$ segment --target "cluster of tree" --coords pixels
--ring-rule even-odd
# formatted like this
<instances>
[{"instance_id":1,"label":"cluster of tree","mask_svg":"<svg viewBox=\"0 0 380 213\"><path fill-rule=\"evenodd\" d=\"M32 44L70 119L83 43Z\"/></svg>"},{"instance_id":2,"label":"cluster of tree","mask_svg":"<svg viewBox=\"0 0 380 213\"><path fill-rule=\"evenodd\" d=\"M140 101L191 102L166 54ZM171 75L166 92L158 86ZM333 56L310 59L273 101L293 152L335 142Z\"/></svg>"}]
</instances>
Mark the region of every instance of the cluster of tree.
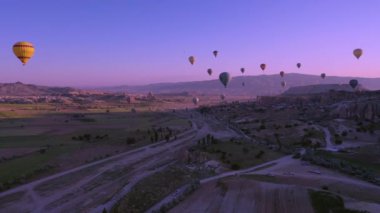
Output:
<instances>
[{"instance_id":1,"label":"cluster of tree","mask_svg":"<svg viewBox=\"0 0 380 213\"><path fill-rule=\"evenodd\" d=\"M111 156L111 154L104 154L106 155L101 155L97 156L90 160L85 160L86 163L90 163L93 162L107 158Z\"/></svg>"},{"instance_id":2,"label":"cluster of tree","mask_svg":"<svg viewBox=\"0 0 380 213\"><path fill-rule=\"evenodd\" d=\"M343 142L342 137L341 139L341 135L337 134L334 134L334 143L338 145L342 144Z\"/></svg>"},{"instance_id":3,"label":"cluster of tree","mask_svg":"<svg viewBox=\"0 0 380 213\"><path fill-rule=\"evenodd\" d=\"M340 171L341 172L354 176L375 184L380 185L380 178L377 176L370 170L362 166L354 164L348 161L340 159L328 157L323 155L318 154L314 151L310 149L307 149L305 154L303 155L302 160L308 161L311 163Z\"/></svg>"},{"instance_id":4,"label":"cluster of tree","mask_svg":"<svg viewBox=\"0 0 380 213\"><path fill-rule=\"evenodd\" d=\"M168 127L164 128L161 127L157 128L153 128L152 131L148 131L149 136L150 134L150 139L152 143L164 140L168 141L166 142L170 141L171 138L176 138L176 136L171 128Z\"/></svg>"},{"instance_id":5,"label":"cluster of tree","mask_svg":"<svg viewBox=\"0 0 380 213\"><path fill-rule=\"evenodd\" d=\"M72 139L73 140L85 141L92 142L95 140L100 140L107 139L109 137L108 134L100 135L96 135L94 138L91 134L87 133L82 135L77 136L73 136Z\"/></svg>"},{"instance_id":6,"label":"cluster of tree","mask_svg":"<svg viewBox=\"0 0 380 213\"><path fill-rule=\"evenodd\" d=\"M198 146L203 148L205 150L208 145L213 144L217 144L219 142L216 138L215 139L213 135L207 134L209 135L205 135L207 136L203 138L199 140L198 140L197 144Z\"/></svg>"},{"instance_id":7,"label":"cluster of tree","mask_svg":"<svg viewBox=\"0 0 380 213\"><path fill-rule=\"evenodd\" d=\"M365 132L363 133L369 132L370 134L374 134L374 132L376 129L376 124L371 122L366 125L362 122L357 122L357 126L356 131L359 132Z\"/></svg>"}]
</instances>

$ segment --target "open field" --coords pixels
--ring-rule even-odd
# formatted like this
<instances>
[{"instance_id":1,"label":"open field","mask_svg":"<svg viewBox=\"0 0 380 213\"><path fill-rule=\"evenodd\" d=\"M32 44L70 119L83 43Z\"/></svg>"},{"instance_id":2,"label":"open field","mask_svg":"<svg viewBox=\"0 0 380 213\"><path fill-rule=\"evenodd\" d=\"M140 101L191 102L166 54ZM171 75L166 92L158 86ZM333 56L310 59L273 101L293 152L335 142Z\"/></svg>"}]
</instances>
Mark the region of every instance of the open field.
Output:
<instances>
[{"instance_id":1,"label":"open field","mask_svg":"<svg viewBox=\"0 0 380 213\"><path fill-rule=\"evenodd\" d=\"M143 113L122 112L116 113L90 113L86 112L66 113L59 112L33 115L34 111L26 106L18 108L27 109L32 111L29 115L22 118L8 118L0 121L0 186L2 190L44 176L69 169L83 164L101 159L109 156L163 140L171 140L180 133L191 128L191 124L188 120L180 118L176 114L163 112L151 113L147 112Z\"/></svg>"}]
</instances>

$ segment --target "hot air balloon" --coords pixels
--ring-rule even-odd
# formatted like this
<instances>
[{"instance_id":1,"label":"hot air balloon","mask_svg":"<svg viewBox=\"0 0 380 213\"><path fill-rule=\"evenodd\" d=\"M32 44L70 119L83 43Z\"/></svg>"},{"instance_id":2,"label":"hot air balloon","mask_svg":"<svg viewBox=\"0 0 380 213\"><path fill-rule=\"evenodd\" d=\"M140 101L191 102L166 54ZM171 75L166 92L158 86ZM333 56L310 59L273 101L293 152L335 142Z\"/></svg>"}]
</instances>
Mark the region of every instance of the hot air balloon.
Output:
<instances>
[{"instance_id":1,"label":"hot air balloon","mask_svg":"<svg viewBox=\"0 0 380 213\"><path fill-rule=\"evenodd\" d=\"M224 87L228 87L227 86L231 78L229 73L228 72L224 72L219 75L219 79L224 86Z\"/></svg>"},{"instance_id":2,"label":"hot air balloon","mask_svg":"<svg viewBox=\"0 0 380 213\"><path fill-rule=\"evenodd\" d=\"M195 57L194 56L190 56L188 59L192 66L195 62Z\"/></svg>"},{"instance_id":3,"label":"hot air balloon","mask_svg":"<svg viewBox=\"0 0 380 213\"><path fill-rule=\"evenodd\" d=\"M223 94L220 95L221 100L224 100L225 99L225 95Z\"/></svg>"},{"instance_id":4,"label":"hot air balloon","mask_svg":"<svg viewBox=\"0 0 380 213\"><path fill-rule=\"evenodd\" d=\"M359 82L355 79L353 79L349 81L350 86L354 89L357 87L358 83Z\"/></svg>"},{"instance_id":5,"label":"hot air balloon","mask_svg":"<svg viewBox=\"0 0 380 213\"><path fill-rule=\"evenodd\" d=\"M260 64L260 68L262 69L263 72L266 68L266 64Z\"/></svg>"},{"instance_id":6,"label":"hot air balloon","mask_svg":"<svg viewBox=\"0 0 380 213\"><path fill-rule=\"evenodd\" d=\"M283 71L281 71L280 74L281 77L284 77L285 72Z\"/></svg>"},{"instance_id":7,"label":"hot air balloon","mask_svg":"<svg viewBox=\"0 0 380 213\"><path fill-rule=\"evenodd\" d=\"M199 102L199 98L197 97L193 97L193 99L192 100L195 105L197 105Z\"/></svg>"},{"instance_id":8,"label":"hot air balloon","mask_svg":"<svg viewBox=\"0 0 380 213\"><path fill-rule=\"evenodd\" d=\"M215 50L214 49L213 54L216 58L218 54L218 52L219 51Z\"/></svg>"},{"instance_id":9,"label":"hot air balloon","mask_svg":"<svg viewBox=\"0 0 380 213\"><path fill-rule=\"evenodd\" d=\"M363 52L363 50L359 48L357 50L356 48L353 52L354 56L358 59L362 56Z\"/></svg>"},{"instance_id":10,"label":"hot air balloon","mask_svg":"<svg viewBox=\"0 0 380 213\"><path fill-rule=\"evenodd\" d=\"M207 72L211 77L212 73L212 69L210 67L207 71Z\"/></svg>"},{"instance_id":11,"label":"hot air balloon","mask_svg":"<svg viewBox=\"0 0 380 213\"><path fill-rule=\"evenodd\" d=\"M240 70L243 75L245 71L245 68L241 68Z\"/></svg>"},{"instance_id":12,"label":"hot air balloon","mask_svg":"<svg viewBox=\"0 0 380 213\"><path fill-rule=\"evenodd\" d=\"M325 73L321 73L321 75L320 75L322 79L325 79L326 75Z\"/></svg>"},{"instance_id":13,"label":"hot air balloon","mask_svg":"<svg viewBox=\"0 0 380 213\"><path fill-rule=\"evenodd\" d=\"M33 55L34 55L35 49L32 43L28 42L17 42L17 43L13 45L13 51L17 58L21 61L24 66Z\"/></svg>"},{"instance_id":14,"label":"hot air balloon","mask_svg":"<svg viewBox=\"0 0 380 213\"><path fill-rule=\"evenodd\" d=\"M244 87L245 86L245 82L242 82L242 86Z\"/></svg>"},{"instance_id":15,"label":"hot air balloon","mask_svg":"<svg viewBox=\"0 0 380 213\"><path fill-rule=\"evenodd\" d=\"M297 63L296 67L297 65L297 68L299 68L301 67L301 63Z\"/></svg>"},{"instance_id":16,"label":"hot air balloon","mask_svg":"<svg viewBox=\"0 0 380 213\"><path fill-rule=\"evenodd\" d=\"M286 86L286 82L284 81L283 82L282 80L281 85L283 88Z\"/></svg>"}]
</instances>

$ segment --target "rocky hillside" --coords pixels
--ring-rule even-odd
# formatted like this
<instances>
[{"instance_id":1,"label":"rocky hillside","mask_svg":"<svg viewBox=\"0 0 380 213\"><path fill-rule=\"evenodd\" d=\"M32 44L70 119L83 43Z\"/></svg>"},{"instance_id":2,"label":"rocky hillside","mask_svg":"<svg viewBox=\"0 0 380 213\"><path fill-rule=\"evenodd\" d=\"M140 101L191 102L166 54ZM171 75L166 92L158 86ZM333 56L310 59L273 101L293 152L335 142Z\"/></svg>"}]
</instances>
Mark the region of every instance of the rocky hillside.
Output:
<instances>
[{"instance_id":1,"label":"rocky hillside","mask_svg":"<svg viewBox=\"0 0 380 213\"><path fill-rule=\"evenodd\" d=\"M358 85L357 87L354 91L350 85L346 84L319 84L315 85L299 86L289 88L289 89L284 92L283 95L293 95L308 94L312 94L325 93L331 91L346 91L350 92L355 91L363 91L368 90L363 87L364 86Z\"/></svg>"},{"instance_id":2,"label":"rocky hillside","mask_svg":"<svg viewBox=\"0 0 380 213\"><path fill-rule=\"evenodd\" d=\"M47 96L56 95L67 94L78 93L81 91L80 90L68 87L54 87L40 86L28 84L24 84L20 82L15 82L17 83L1 83L0 86L0 96Z\"/></svg>"}]
</instances>

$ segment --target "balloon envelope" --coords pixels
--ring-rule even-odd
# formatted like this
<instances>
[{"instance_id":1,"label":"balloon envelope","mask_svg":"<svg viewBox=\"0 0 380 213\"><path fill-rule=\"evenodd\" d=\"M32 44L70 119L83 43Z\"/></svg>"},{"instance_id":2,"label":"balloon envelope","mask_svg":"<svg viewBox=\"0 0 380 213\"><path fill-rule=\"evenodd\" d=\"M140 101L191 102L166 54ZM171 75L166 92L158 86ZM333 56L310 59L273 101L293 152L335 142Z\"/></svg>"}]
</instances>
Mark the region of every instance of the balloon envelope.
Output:
<instances>
[{"instance_id":1,"label":"balloon envelope","mask_svg":"<svg viewBox=\"0 0 380 213\"><path fill-rule=\"evenodd\" d=\"M191 64L193 65L195 62L195 57L194 56L190 56L188 59Z\"/></svg>"},{"instance_id":2,"label":"balloon envelope","mask_svg":"<svg viewBox=\"0 0 380 213\"><path fill-rule=\"evenodd\" d=\"M240 70L243 75L245 71L245 68L241 68Z\"/></svg>"},{"instance_id":3,"label":"balloon envelope","mask_svg":"<svg viewBox=\"0 0 380 213\"><path fill-rule=\"evenodd\" d=\"M362 56L363 52L363 50L359 48L357 50L356 48L353 52L354 56L358 59Z\"/></svg>"},{"instance_id":4,"label":"balloon envelope","mask_svg":"<svg viewBox=\"0 0 380 213\"><path fill-rule=\"evenodd\" d=\"M13 51L16 56L22 63L24 65L28 62L30 58L34 55L35 49L32 43L28 42L17 42L17 43L13 45Z\"/></svg>"},{"instance_id":5,"label":"balloon envelope","mask_svg":"<svg viewBox=\"0 0 380 213\"><path fill-rule=\"evenodd\" d=\"M227 86L231 78L230 74L228 72L224 72L219 75L219 79L224 86L224 87L228 87Z\"/></svg>"},{"instance_id":6,"label":"balloon envelope","mask_svg":"<svg viewBox=\"0 0 380 213\"><path fill-rule=\"evenodd\" d=\"M301 67L301 63L297 63L297 68L300 68Z\"/></svg>"},{"instance_id":7,"label":"balloon envelope","mask_svg":"<svg viewBox=\"0 0 380 213\"><path fill-rule=\"evenodd\" d=\"M260 64L260 68L262 69L263 72L266 68L266 64Z\"/></svg>"},{"instance_id":8,"label":"balloon envelope","mask_svg":"<svg viewBox=\"0 0 380 213\"><path fill-rule=\"evenodd\" d=\"M216 58L218 54L218 52L219 51L215 50L214 49L213 54Z\"/></svg>"},{"instance_id":9,"label":"balloon envelope","mask_svg":"<svg viewBox=\"0 0 380 213\"><path fill-rule=\"evenodd\" d=\"M280 74L281 77L284 77L285 72L283 71L281 71Z\"/></svg>"},{"instance_id":10,"label":"balloon envelope","mask_svg":"<svg viewBox=\"0 0 380 213\"><path fill-rule=\"evenodd\" d=\"M326 75L325 73L322 73L321 76L322 79L325 79Z\"/></svg>"},{"instance_id":11,"label":"balloon envelope","mask_svg":"<svg viewBox=\"0 0 380 213\"><path fill-rule=\"evenodd\" d=\"M207 72L211 77L212 73L212 69L210 67L207 71Z\"/></svg>"}]
</instances>

